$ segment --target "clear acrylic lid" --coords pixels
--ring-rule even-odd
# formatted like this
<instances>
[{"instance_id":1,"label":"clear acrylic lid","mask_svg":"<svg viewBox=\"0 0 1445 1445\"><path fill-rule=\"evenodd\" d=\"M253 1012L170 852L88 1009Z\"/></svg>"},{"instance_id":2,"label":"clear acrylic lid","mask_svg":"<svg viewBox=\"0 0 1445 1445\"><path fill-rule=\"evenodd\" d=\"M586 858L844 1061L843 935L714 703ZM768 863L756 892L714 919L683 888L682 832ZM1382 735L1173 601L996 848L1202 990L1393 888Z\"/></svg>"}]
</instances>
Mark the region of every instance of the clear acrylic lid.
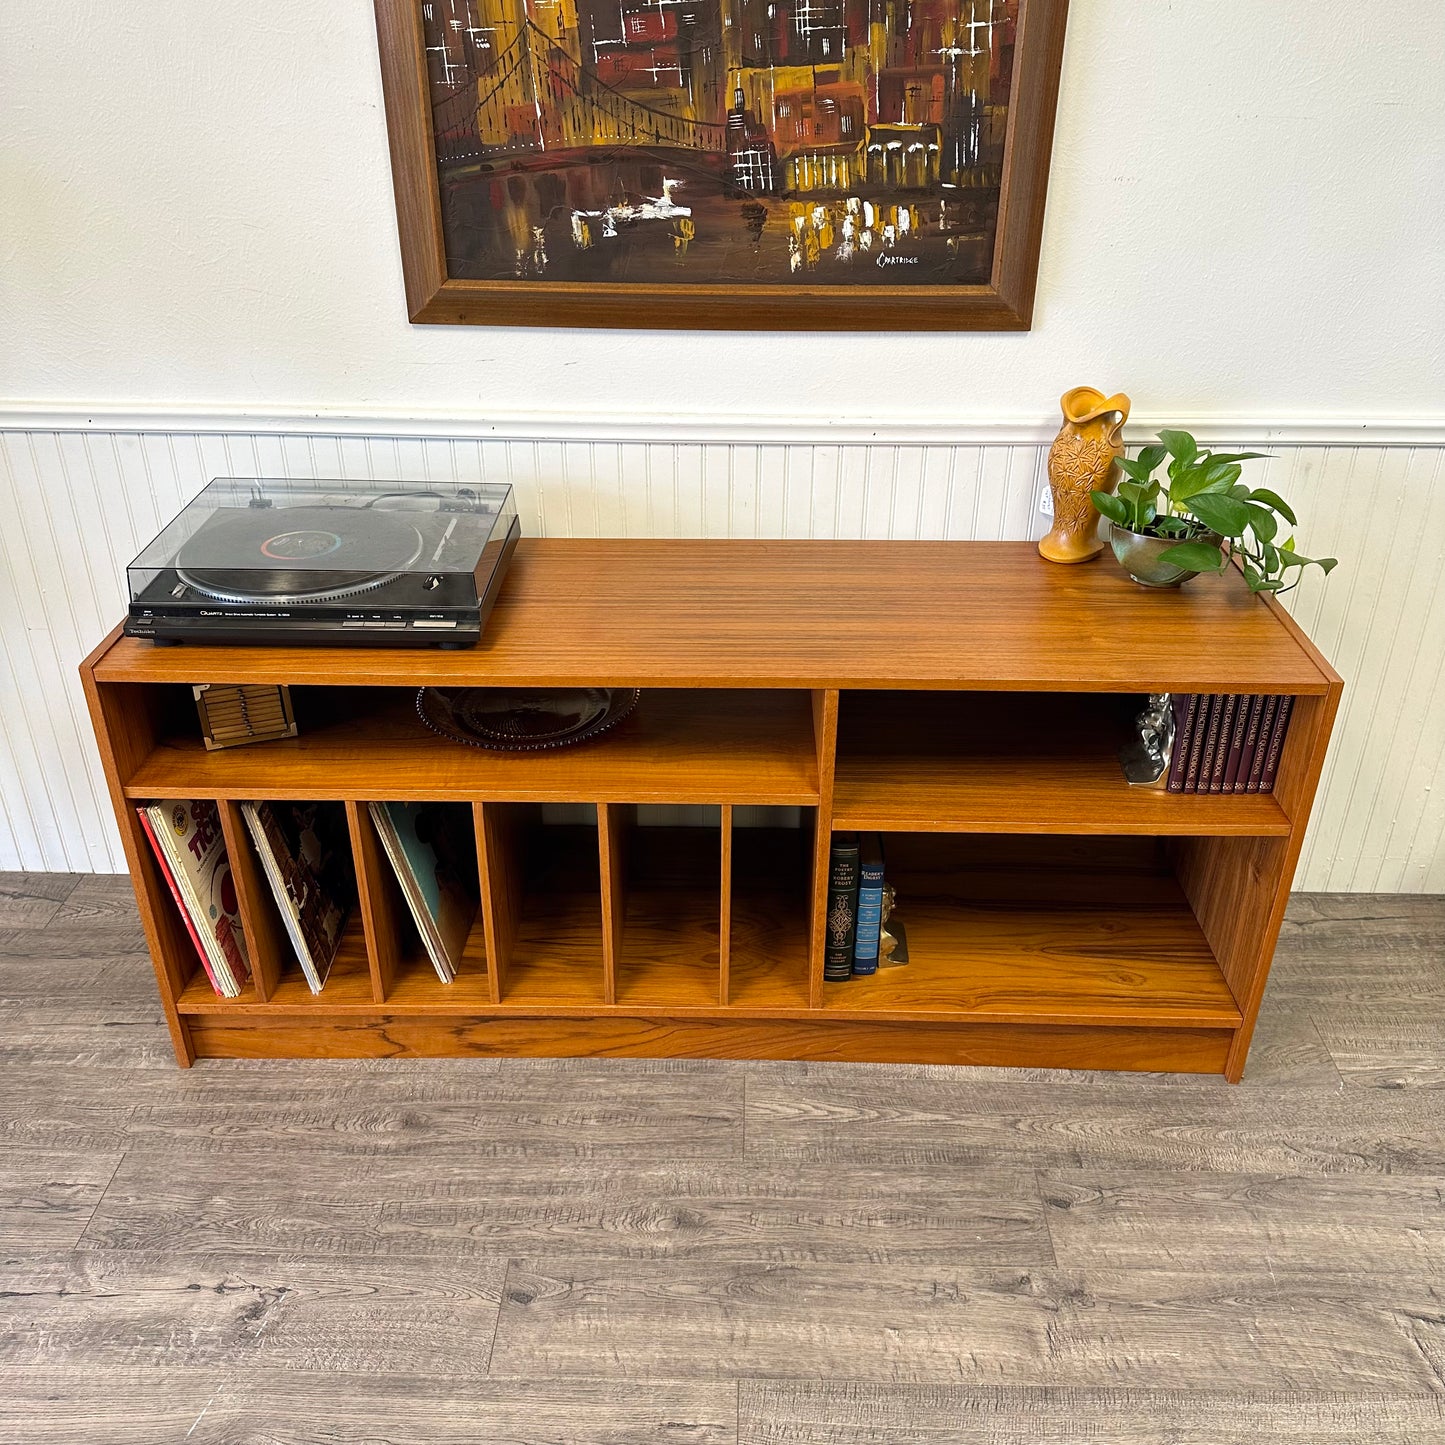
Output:
<instances>
[{"instance_id":1,"label":"clear acrylic lid","mask_svg":"<svg viewBox=\"0 0 1445 1445\"><path fill-rule=\"evenodd\" d=\"M211 481L129 565L128 578L133 598L165 571L172 570L199 593L223 600L247 600L293 589L318 601L327 591L343 592L408 572L437 573L473 571L490 541L504 540L517 513L510 486L502 484L455 485L430 482L221 478Z\"/></svg>"}]
</instances>

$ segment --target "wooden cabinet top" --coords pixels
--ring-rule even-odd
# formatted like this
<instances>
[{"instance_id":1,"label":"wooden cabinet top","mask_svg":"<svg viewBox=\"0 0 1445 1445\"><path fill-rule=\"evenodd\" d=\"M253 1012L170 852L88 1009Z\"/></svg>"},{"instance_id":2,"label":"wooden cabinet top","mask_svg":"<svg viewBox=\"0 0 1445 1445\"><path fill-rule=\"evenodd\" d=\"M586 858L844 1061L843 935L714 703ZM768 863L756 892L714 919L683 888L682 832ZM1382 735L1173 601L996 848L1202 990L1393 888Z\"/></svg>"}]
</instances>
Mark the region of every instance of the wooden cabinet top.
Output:
<instances>
[{"instance_id":1,"label":"wooden cabinet top","mask_svg":"<svg viewBox=\"0 0 1445 1445\"><path fill-rule=\"evenodd\" d=\"M1238 574L1198 578L1177 591L1149 591L1132 582L1108 557L1073 567L1045 562L1030 542L923 542L547 539L523 539L480 646L460 651L280 647L158 646L114 635L89 660L100 682L259 682L348 685L566 685L1324 693L1336 675L1279 604L1251 595Z\"/></svg>"}]
</instances>

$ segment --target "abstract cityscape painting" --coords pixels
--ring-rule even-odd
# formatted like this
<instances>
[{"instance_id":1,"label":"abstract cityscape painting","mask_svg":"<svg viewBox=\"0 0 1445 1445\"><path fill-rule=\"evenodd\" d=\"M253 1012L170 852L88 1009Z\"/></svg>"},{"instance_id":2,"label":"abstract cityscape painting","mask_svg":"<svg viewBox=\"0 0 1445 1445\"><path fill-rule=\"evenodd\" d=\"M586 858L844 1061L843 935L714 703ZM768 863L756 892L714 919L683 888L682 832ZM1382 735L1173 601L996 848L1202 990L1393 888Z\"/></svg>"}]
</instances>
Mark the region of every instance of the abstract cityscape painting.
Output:
<instances>
[{"instance_id":1,"label":"abstract cityscape painting","mask_svg":"<svg viewBox=\"0 0 1445 1445\"><path fill-rule=\"evenodd\" d=\"M416 97L401 96L395 56L387 77L394 166L401 159L415 193L415 155L404 155L408 98L428 134L438 266L419 319L633 325L788 325L867 326L889 316L919 317L942 296L975 302L975 314L1017 312L999 286L1001 230L1011 188L1023 190L1022 243L1034 252L1024 287L1030 305L1063 26L1062 0L422 0L414 20ZM1011 132L1022 101L1035 154L1025 179L1008 175ZM389 22L395 46L397 0L377 0L386 75ZM1041 33L1033 66L1020 65L1021 36L1031 24ZM404 245L409 227L403 177L397 173Z\"/></svg>"}]
</instances>

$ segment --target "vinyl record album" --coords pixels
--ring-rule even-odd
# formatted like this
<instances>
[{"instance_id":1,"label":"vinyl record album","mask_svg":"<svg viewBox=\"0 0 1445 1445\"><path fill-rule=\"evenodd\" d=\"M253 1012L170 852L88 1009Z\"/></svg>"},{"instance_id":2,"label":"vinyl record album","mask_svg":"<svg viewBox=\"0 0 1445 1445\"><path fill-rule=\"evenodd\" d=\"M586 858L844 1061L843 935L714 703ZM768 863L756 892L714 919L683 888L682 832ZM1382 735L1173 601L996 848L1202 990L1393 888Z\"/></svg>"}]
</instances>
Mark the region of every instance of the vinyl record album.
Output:
<instances>
[{"instance_id":1,"label":"vinyl record album","mask_svg":"<svg viewBox=\"0 0 1445 1445\"><path fill-rule=\"evenodd\" d=\"M231 603L313 603L330 601L383 585L414 563L422 551L422 535L406 517L361 507L295 507L250 509L224 508L214 513L181 548L175 569L181 580L208 598Z\"/></svg>"}]
</instances>

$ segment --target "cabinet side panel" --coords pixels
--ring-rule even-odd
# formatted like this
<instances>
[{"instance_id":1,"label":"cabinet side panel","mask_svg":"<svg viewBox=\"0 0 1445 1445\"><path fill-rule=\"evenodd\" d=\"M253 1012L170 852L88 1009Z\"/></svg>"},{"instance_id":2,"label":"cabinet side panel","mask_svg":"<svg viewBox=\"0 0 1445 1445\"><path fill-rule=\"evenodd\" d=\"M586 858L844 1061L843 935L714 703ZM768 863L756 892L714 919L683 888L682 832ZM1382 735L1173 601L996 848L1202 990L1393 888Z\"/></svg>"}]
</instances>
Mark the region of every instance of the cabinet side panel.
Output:
<instances>
[{"instance_id":1,"label":"cabinet side panel","mask_svg":"<svg viewBox=\"0 0 1445 1445\"><path fill-rule=\"evenodd\" d=\"M155 704L148 687L97 683L93 673L94 653L80 671L107 783L156 976L159 996L179 1065L187 1068L195 1057L188 1024L178 1013L176 1003L198 959L131 802L123 795L123 785L156 744Z\"/></svg>"},{"instance_id":2,"label":"cabinet side panel","mask_svg":"<svg viewBox=\"0 0 1445 1445\"><path fill-rule=\"evenodd\" d=\"M1336 679L1325 696L1296 696L1274 793L1292 822L1288 837L1246 839L1200 838L1176 840L1171 849L1180 881L1244 1017L1236 1033L1226 1073L1233 1083L1241 1077L1288 900L1341 691Z\"/></svg>"}]
</instances>

